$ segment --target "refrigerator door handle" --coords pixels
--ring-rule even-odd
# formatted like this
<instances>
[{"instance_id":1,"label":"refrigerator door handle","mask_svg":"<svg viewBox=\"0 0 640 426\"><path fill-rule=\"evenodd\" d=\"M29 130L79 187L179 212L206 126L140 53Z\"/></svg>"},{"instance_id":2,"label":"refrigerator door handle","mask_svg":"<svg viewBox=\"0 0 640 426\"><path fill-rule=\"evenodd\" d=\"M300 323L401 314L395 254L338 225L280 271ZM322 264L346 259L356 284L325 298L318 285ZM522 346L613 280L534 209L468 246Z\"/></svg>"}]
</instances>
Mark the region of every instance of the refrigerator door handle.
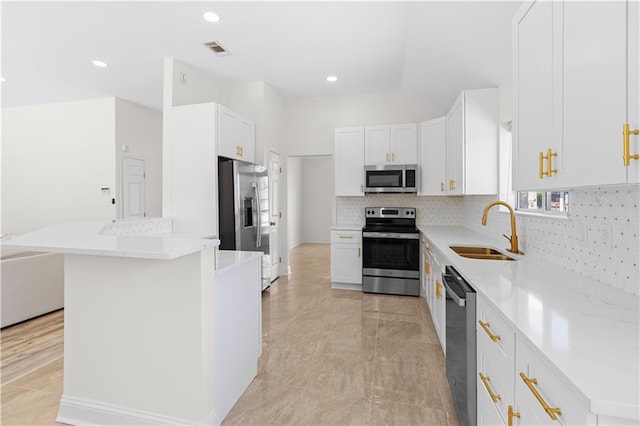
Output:
<instances>
[{"instance_id":1,"label":"refrigerator door handle","mask_svg":"<svg viewBox=\"0 0 640 426\"><path fill-rule=\"evenodd\" d=\"M255 191L255 195L254 199L256 200L256 204L255 213L257 216L257 220L255 221L256 225L256 246L257 248L261 247L261 234L262 226L261 203L260 196L258 186L254 181L253 187Z\"/></svg>"}]
</instances>

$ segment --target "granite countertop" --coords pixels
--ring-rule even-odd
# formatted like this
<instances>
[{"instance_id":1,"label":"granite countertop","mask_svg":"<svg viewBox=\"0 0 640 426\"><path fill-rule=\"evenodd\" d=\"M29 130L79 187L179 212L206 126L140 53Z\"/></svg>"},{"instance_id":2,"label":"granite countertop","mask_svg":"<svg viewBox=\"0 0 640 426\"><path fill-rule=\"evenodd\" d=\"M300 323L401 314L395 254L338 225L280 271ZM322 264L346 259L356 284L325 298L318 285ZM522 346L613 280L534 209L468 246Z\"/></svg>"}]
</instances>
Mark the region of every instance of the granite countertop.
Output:
<instances>
[{"instance_id":1,"label":"granite countertop","mask_svg":"<svg viewBox=\"0 0 640 426\"><path fill-rule=\"evenodd\" d=\"M234 269L236 267L251 261L251 260L256 259L261 260L263 253L261 252L237 251L229 250L216 250L216 271L219 273Z\"/></svg>"},{"instance_id":2,"label":"granite countertop","mask_svg":"<svg viewBox=\"0 0 640 426\"><path fill-rule=\"evenodd\" d=\"M513 256L506 251L507 242L491 239L464 228L452 227L418 226L447 265L453 265L462 276L512 322L521 338L526 338L563 373L565 377L582 395L578 395L591 413L640 420L639 365L639 297L553 265L525 256ZM489 246L518 259L517 261L491 261L462 258L450 249L449 245Z\"/></svg>"},{"instance_id":3,"label":"granite countertop","mask_svg":"<svg viewBox=\"0 0 640 426\"><path fill-rule=\"evenodd\" d=\"M58 224L49 226L26 234L2 241L1 245L2 249L24 250L40 252L52 252L70 254L90 255L169 260L198 252L205 249L219 245L219 240L213 239L184 238L168 233L149 235L108 235L101 232L112 222L100 221L85 221L79 222Z\"/></svg>"}]
</instances>

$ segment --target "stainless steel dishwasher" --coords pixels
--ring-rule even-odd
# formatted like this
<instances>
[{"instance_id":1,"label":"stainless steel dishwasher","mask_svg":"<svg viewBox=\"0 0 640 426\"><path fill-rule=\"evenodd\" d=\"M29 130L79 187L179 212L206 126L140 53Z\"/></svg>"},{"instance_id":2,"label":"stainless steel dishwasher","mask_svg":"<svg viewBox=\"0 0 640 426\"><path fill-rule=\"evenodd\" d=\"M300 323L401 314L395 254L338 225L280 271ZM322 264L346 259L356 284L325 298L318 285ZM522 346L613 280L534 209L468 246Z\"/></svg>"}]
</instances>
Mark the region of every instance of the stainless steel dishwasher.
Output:
<instances>
[{"instance_id":1,"label":"stainless steel dishwasher","mask_svg":"<svg viewBox=\"0 0 640 426\"><path fill-rule=\"evenodd\" d=\"M442 277L446 292L446 367L447 377L455 400L460 420L462 425L473 425L477 424L476 413L477 398L476 389L476 333L475 329L476 311L476 292L461 276L453 267L447 266Z\"/></svg>"}]
</instances>

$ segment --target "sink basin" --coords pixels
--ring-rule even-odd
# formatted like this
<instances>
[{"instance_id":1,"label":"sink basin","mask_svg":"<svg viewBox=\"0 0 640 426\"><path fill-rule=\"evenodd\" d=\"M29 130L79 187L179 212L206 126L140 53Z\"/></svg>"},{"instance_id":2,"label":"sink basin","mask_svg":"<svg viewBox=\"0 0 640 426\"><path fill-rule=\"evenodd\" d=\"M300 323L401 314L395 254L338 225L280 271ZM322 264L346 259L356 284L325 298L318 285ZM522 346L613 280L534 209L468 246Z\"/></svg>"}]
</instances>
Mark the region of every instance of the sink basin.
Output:
<instances>
[{"instance_id":1,"label":"sink basin","mask_svg":"<svg viewBox=\"0 0 640 426\"><path fill-rule=\"evenodd\" d=\"M489 247L465 246L450 246L451 249L457 254L462 257L474 259L487 260L494 260L510 261L517 260L501 252Z\"/></svg>"}]
</instances>

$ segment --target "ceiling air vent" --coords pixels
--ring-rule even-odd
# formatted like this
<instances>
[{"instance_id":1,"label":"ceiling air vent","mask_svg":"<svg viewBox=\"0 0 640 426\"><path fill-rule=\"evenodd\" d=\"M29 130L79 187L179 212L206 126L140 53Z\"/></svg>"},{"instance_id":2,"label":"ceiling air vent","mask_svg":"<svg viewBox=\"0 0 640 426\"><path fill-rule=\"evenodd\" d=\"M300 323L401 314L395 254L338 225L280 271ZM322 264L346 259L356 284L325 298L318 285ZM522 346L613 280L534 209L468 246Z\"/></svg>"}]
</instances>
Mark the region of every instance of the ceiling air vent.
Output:
<instances>
[{"instance_id":1,"label":"ceiling air vent","mask_svg":"<svg viewBox=\"0 0 640 426\"><path fill-rule=\"evenodd\" d=\"M212 50L216 55L221 56L226 56L230 54L220 43L216 41L211 41L213 42L205 43L205 44L208 48Z\"/></svg>"}]
</instances>

